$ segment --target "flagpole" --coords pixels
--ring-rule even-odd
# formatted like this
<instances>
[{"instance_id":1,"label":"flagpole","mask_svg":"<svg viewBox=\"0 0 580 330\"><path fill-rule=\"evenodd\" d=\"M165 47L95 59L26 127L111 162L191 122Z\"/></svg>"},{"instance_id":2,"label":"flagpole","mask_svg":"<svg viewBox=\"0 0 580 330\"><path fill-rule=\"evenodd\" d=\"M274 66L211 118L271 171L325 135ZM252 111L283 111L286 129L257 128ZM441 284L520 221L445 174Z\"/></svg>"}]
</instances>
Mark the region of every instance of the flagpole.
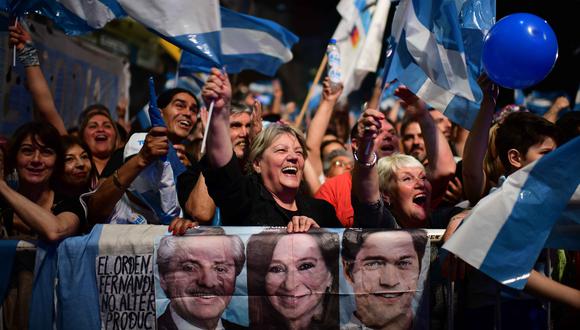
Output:
<instances>
[{"instance_id":1,"label":"flagpole","mask_svg":"<svg viewBox=\"0 0 580 330\"><path fill-rule=\"evenodd\" d=\"M295 122L295 127L300 127L302 121L306 111L308 107L309 102L316 87L317 86L328 59L326 54L325 54L319 66L318 70L316 74L313 82L309 90L300 112Z\"/></svg>"},{"instance_id":2,"label":"flagpole","mask_svg":"<svg viewBox=\"0 0 580 330\"><path fill-rule=\"evenodd\" d=\"M12 67L16 67L16 63L17 53L16 44L13 46ZM19 21L18 17L15 18L14 27L17 27L18 25L18 21Z\"/></svg>"},{"instance_id":3,"label":"flagpole","mask_svg":"<svg viewBox=\"0 0 580 330\"><path fill-rule=\"evenodd\" d=\"M208 115L207 124L205 128L202 142L201 149L201 153L202 155L205 154L206 144L209 130L210 124L212 117L213 109L216 101L212 100L209 107Z\"/></svg>"},{"instance_id":4,"label":"flagpole","mask_svg":"<svg viewBox=\"0 0 580 330\"><path fill-rule=\"evenodd\" d=\"M204 132L201 148L201 154L203 155L205 154L206 144L210 126L211 121L214 107L215 103L215 100L212 100L209 107L207 123ZM223 74L227 75L227 73L226 66L224 65L221 70Z\"/></svg>"},{"instance_id":5,"label":"flagpole","mask_svg":"<svg viewBox=\"0 0 580 330\"><path fill-rule=\"evenodd\" d=\"M181 58L181 54L178 60L176 65L175 76L175 81L174 88L177 88L179 83L179 73Z\"/></svg>"}]
</instances>

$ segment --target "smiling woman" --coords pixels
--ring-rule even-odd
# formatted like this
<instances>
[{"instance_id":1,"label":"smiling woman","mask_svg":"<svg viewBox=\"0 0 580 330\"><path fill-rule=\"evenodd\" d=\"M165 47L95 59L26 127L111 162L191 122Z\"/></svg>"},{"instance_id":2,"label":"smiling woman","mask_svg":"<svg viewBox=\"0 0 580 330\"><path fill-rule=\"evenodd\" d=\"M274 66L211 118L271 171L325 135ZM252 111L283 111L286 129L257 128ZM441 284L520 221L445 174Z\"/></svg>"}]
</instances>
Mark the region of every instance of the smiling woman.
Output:
<instances>
[{"instance_id":1,"label":"smiling woman","mask_svg":"<svg viewBox=\"0 0 580 330\"><path fill-rule=\"evenodd\" d=\"M248 261L248 285L250 328L311 329L337 329L339 320L338 265L339 239L337 234L319 230L298 234L287 234L282 230L265 230L264 232L254 235L249 240L247 249Z\"/></svg>"},{"instance_id":2,"label":"smiling woman","mask_svg":"<svg viewBox=\"0 0 580 330\"><path fill-rule=\"evenodd\" d=\"M57 241L61 239L78 233L85 221L85 214L79 200L67 198L55 192L53 188L58 184L58 179L63 169L63 150L58 131L52 126L43 122L33 122L21 126L14 134L10 149L6 156L6 171L15 171L18 177L18 187L14 190L4 179L4 156L0 157L0 221L2 232L7 236L31 237L35 238L39 237L47 241Z\"/></svg>"},{"instance_id":3,"label":"smiling woman","mask_svg":"<svg viewBox=\"0 0 580 330\"><path fill-rule=\"evenodd\" d=\"M341 227L332 206L325 201L314 199L299 193L307 152L303 134L288 125L276 123L270 125L254 138L248 158L251 174L244 176L235 155L230 137L230 108L231 89L228 78L217 70L213 70L202 92L206 103L214 102L215 107L208 130L207 154L202 160L202 167L209 193L220 209L223 225L258 225L285 226L293 222L301 228L306 230L311 226L306 223L327 227Z\"/></svg>"},{"instance_id":4,"label":"smiling woman","mask_svg":"<svg viewBox=\"0 0 580 330\"><path fill-rule=\"evenodd\" d=\"M109 113L107 108L101 105L92 105L83 111L84 116L81 124L79 133L82 140L89 148L97 174L100 175L110 159L112 154L115 150L118 135L115 123Z\"/></svg>"},{"instance_id":5,"label":"smiling woman","mask_svg":"<svg viewBox=\"0 0 580 330\"><path fill-rule=\"evenodd\" d=\"M89 191L95 187L97 178L94 164L91 157L91 152L87 145L75 137L65 135L62 139L64 154L64 170L61 177L61 183L58 187L58 191L69 196L79 196L84 193Z\"/></svg>"}]
</instances>

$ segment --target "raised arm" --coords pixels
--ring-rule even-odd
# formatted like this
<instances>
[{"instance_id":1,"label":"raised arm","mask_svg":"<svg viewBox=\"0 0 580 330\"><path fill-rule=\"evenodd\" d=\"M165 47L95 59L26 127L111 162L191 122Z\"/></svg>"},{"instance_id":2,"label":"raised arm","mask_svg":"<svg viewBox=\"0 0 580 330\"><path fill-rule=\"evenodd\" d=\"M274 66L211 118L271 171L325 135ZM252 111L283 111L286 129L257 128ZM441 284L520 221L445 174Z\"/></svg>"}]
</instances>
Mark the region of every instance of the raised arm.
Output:
<instances>
[{"instance_id":1,"label":"raised arm","mask_svg":"<svg viewBox=\"0 0 580 330\"><path fill-rule=\"evenodd\" d=\"M229 132L229 111L231 96L231 86L227 74L223 73L216 68L212 68L211 73L202 90L202 95L209 110L210 102L215 102L211 119L207 129L209 129L206 146L206 153L210 165L216 168L220 168L226 165L233 157L233 148Z\"/></svg>"},{"instance_id":2,"label":"raised arm","mask_svg":"<svg viewBox=\"0 0 580 330\"><path fill-rule=\"evenodd\" d=\"M355 161L352 173L352 189L353 195L360 203L367 204L374 204L380 199L379 182L378 173L376 167L377 155L374 151L374 142L381 129L381 120L385 119L382 113L373 109L366 109L357 122L357 135L361 137L354 152L358 161ZM366 150L371 150L367 155L365 152Z\"/></svg>"},{"instance_id":3,"label":"raised arm","mask_svg":"<svg viewBox=\"0 0 580 330\"><path fill-rule=\"evenodd\" d=\"M401 86L395 90L395 95L401 98L403 107L405 108L407 115L416 118L420 126L424 141L428 160L428 176L433 188L433 199L436 199L444 195L449 181L455 173L456 166L451 149L448 142L441 131L437 127L428 111L426 103L410 91L407 87Z\"/></svg>"},{"instance_id":4,"label":"raised arm","mask_svg":"<svg viewBox=\"0 0 580 330\"><path fill-rule=\"evenodd\" d=\"M463 169L462 173L463 179L463 187L465 195L472 205L475 205L482 197L485 191L486 183L486 176L483 167L484 158L488 148L489 138L489 131L492 121L499 89L491 81L487 76L483 75L477 80L484 94L480 109L473 126L467 138L463 154Z\"/></svg>"},{"instance_id":5,"label":"raised arm","mask_svg":"<svg viewBox=\"0 0 580 330\"><path fill-rule=\"evenodd\" d=\"M24 64L27 84L31 94L33 102L40 117L39 119L44 120L51 124L58 130L61 135L66 135L68 134L61 116L57 111L52 94L40 66L37 52L32 43L31 35L19 24L9 27L10 35L10 45L16 47L17 51L17 57L20 63Z\"/></svg>"},{"instance_id":6,"label":"raised arm","mask_svg":"<svg viewBox=\"0 0 580 330\"><path fill-rule=\"evenodd\" d=\"M553 301L557 301L572 307L578 311L580 311L580 290L569 287L555 281L545 276L534 270L532 270L525 287L525 291L537 296Z\"/></svg>"},{"instance_id":7,"label":"raised arm","mask_svg":"<svg viewBox=\"0 0 580 330\"><path fill-rule=\"evenodd\" d=\"M377 110L371 109L367 109L361 116L357 123L357 136L360 137L356 142L356 147L353 143L355 159L356 159L352 175L352 181L351 202L354 212L353 226L361 228L396 228L397 225L395 220L384 204L380 192L378 172L376 167L378 158L375 148L376 140L383 128L381 122L385 122L383 114Z\"/></svg>"},{"instance_id":8,"label":"raised arm","mask_svg":"<svg viewBox=\"0 0 580 330\"><path fill-rule=\"evenodd\" d=\"M91 196L88 201L88 219L90 223L105 223L109 218L114 209L116 204L121 198L127 189L144 168L160 157L167 154L168 150L168 145L167 128L163 127L153 127L147 135L143 146L137 154L126 162L111 176L102 181L98 188Z\"/></svg>"},{"instance_id":9,"label":"raised arm","mask_svg":"<svg viewBox=\"0 0 580 330\"><path fill-rule=\"evenodd\" d=\"M310 157L305 160L303 172L303 177L306 188L309 195L314 196L321 186L320 182L319 177L314 170L312 166Z\"/></svg>"},{"instance_id":10,"label":"raised arm","mask_svg":"<svg viewBox=\"0 0 580 330\"><path fill-rule=\"evenodd\" d=\"M563 96L559 96L554 102L547 112L543 115L544 118L553 123L555 123L558 119L559 113L564 109L570 107L570 103L567 97Z\"/></svg>"},{"instance_id":11,"label":"raised arm","mask_svg":"<svg viewBox=\"0 0 580 330\"><path fill-rule=\"evenodd\" d=\"M277 114L281 115L282 113L282 104L283 92L281 84L279 80L275 78L272 82L273 92L273 100L271 108L271 114Z\"/></svg>"},{"instance_id":12,"label":"raised arm","mask_svg":"<svg viewBox=\"0 0 580 330\"><path fill-rule=\"evenodd\" d=\"M307 130L307 138L306 143L308 148L310 161L313 169L318 177L322 174L323 170L320 148L325 133L328 127L333 111L335 105L342 92L343 88L342 85L337 90L333 92L330 86L330 80L327 76L323 83L323 87L322 100Z\"/></svg>"}]
</instances>

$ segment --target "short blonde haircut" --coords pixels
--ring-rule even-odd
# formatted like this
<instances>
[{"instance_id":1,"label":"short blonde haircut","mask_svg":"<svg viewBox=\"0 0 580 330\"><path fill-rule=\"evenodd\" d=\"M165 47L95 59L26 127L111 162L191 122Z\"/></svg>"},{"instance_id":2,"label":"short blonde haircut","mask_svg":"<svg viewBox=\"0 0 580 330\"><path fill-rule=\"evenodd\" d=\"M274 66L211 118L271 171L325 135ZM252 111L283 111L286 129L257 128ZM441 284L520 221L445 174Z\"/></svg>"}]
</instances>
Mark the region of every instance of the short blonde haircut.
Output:
<instances>
[{"instance_id":1,"label":"short blonde haircut","mask_svg":"<svg viewBox=\"0 0 580 330\"><path fill-rule=\"evenodd\" d=\"M419 168L425 170L424 166L415 158L411 156L402 154L393 154L393 155L381 158L378 162L377 168L378 172L379 180L379 187L381 192L385 192L389 194L393 191L396 177L396 173L399 169L406 168Z\"/></svg>"},{"instance_id":2,"label":"short blonde haircut","mask_svg":"<svg viewBox=\"0 0 580 330\"><path fill-rule=\"evenodd\" d=\"M261 131L255 138L252 143L248 159L248 165L254 172L253 165L254 161L261 159L262 156L265 151L274 141L277 137L284 134L288 134L295 137L297 139L303 150L304 158L307 159L307 149L305 135L301 132L288 125L280 123L273 123Z\"/></svg>"}]
</instances>

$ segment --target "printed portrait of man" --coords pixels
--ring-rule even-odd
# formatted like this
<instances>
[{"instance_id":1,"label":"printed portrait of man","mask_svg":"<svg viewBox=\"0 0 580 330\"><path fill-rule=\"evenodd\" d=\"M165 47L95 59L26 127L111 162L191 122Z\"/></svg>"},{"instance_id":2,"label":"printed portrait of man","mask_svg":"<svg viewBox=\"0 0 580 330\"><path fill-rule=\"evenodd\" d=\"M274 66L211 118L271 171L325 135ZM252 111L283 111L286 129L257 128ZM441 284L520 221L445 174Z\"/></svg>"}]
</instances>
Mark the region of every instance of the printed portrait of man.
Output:
<instances>
[{"instance_id":1,"label":"printed portrait of man","mask_svg":"<svg viewBox=\"0 0 580 330\"><path fill-rule=\"evenodd\" d=\"M345 329L359 329L364 327L374 329L408 329L412 327L414 315L412 305L413 299L417 292L421 269L421 264L427 242L426 232L422 230L407 231L399 230L355 229L348 229L344 232L342 244L342 260L346 281L353 289L356 308L348 323L340 328Z\"/></svg>"},{"instance_id":2,"label":"printed portrait of man","mask_svg":"<svg viewBox=\"0 0 580 330\"><path fill-rule=\"evenodd\" d=\"M157 262L160 286L170 302L163 314L157 317L158 330L181 329L228 329L229 322L220 318L230 302L236 286L236 279L245 264L244 244L238 236L226 235L222 228L216 227L200 227L185 236L166 236L161 239L157 251Z\"/></svg>"}]
</instances>

